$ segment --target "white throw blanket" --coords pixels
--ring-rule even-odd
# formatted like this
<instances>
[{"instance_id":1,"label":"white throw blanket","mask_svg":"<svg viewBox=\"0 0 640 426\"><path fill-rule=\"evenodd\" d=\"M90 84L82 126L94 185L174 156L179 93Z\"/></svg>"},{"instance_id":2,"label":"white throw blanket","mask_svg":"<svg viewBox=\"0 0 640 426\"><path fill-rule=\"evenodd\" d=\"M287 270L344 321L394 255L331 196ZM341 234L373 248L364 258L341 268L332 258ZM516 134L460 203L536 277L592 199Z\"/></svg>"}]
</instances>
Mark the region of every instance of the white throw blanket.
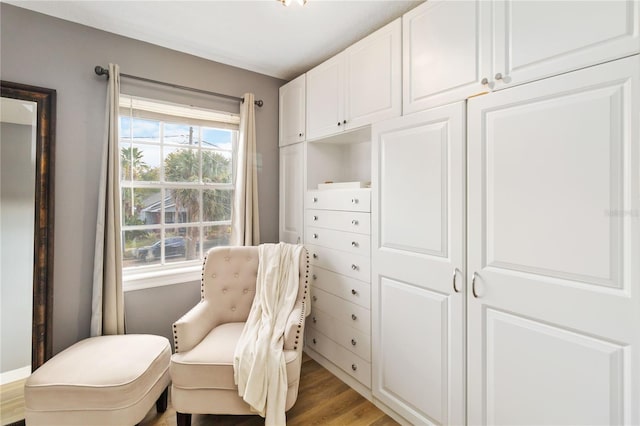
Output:
<instances>
[{"instance_id":1,"label":"white throw blanket","mask_svg":"<svg viewBox=\"0 0 640 426\"><path fill-rule=\"evenodd\" d=\"M265 418L265 426L286 424L285 408L287 389L288 385L285 360L283 352L285 325L294 307L299 287L299 261L302 245L280 244L264 244L259 246L259 262L254 302L234 354L234 377L240 396L258 413Z\"/></svg>"}]
</instances>

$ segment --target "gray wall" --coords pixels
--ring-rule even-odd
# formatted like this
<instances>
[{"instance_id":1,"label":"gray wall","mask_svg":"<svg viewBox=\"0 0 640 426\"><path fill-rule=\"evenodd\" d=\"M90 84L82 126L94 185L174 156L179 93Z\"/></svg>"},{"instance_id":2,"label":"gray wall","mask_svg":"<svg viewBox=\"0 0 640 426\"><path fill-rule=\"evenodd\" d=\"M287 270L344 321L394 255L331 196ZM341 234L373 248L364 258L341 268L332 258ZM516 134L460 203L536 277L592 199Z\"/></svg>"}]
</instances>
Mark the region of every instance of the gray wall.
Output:
<instances>
[{"instance_id":1,"label":"gray wall","mask_svg":"<svg viewBox=\"0 0 640 426\"><path fill-rule=\"evenodd\" d=\"M0 304L0 338L2 342L0 346L0 372L4 373L16 369L31 366L31 349L33 240L23 236L32 234L34 229L35 147L35 130L32 126L7 123L0 123Z\"/></svg>"},{"instance_id":2,"label":"gray wall","mask_svg":"<svg viewBox=\"0 0 640 426\"><path fill-rule=\"evenodd\" d=\"M106 83L92 71L95 65L119 64L123 73L239 96L246 92L252 92L266 104L256 111L257 143L262 166L258 173L259 189L261 238L263 242L277 241L278 207L278 89L284 81L64 21L5 4L0 4L0 78L6 80L57 89L56 183L53 336L54 354L89 335L91 300L91 288L97 203L96 197L105 111ZM169 337L168 325L199 299L198 285L185 284L125 293L128 332L162 332ZM122 89L139 94L177 101L185 97L174 91L157 89L149 86L126 87ZM197 105L211 103L206 97L197 97L191 104ZM230 40L210 41L226 43Z\"/></svg>"}]
</instances>

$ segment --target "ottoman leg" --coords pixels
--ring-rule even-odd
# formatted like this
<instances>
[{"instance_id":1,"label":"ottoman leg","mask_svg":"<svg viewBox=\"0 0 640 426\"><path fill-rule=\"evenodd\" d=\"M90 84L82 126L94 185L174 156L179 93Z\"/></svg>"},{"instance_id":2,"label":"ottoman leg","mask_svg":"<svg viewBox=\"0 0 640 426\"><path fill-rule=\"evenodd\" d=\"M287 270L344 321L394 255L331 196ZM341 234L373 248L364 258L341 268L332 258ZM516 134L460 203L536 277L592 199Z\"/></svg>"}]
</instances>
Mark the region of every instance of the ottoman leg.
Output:
<instances>
[{"instance_id":1,"label":"ottoman leg","mask_svg":"<svg viewBox=\"0 0 640 426\"><path fill-rule=\"evenodd\" d=\"M166 411L168 403L168 388L167 386L156 402L156 408L158 413L163 413Z\"/></svg>"},{"instance_id":2,"label":"ottoman leg","mask_svg":"<svg viewBox=\"0 0 640 426\"><path fill-rule=\"evenodd\" d=\"M191 426L191 421L192 415L187 413L184 413L176 412L177 426Z\"/></svg>"}]
</instances>

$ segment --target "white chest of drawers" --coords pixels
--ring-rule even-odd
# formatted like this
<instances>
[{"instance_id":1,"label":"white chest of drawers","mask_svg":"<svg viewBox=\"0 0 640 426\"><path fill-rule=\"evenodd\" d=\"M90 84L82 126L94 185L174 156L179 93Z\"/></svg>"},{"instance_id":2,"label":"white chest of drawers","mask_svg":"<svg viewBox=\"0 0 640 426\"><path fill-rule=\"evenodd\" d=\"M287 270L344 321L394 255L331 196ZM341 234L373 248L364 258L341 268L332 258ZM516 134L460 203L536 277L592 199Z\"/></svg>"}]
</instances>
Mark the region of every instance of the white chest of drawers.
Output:
<instances>
[{"instance_id":1,"label":"white chest of drawers","mask_svg":"<svg viewBox=\"0 0 640 426\"><path fill-rule=\"evenodd\" d=\"M305 244L310 253L312 311L305 335L307 349L321 356L369 390L371 386L371 378L370 251L370 189L365 189L345 190L308 191L306 198L305 223Z\"/></svg>"}]
</instances>

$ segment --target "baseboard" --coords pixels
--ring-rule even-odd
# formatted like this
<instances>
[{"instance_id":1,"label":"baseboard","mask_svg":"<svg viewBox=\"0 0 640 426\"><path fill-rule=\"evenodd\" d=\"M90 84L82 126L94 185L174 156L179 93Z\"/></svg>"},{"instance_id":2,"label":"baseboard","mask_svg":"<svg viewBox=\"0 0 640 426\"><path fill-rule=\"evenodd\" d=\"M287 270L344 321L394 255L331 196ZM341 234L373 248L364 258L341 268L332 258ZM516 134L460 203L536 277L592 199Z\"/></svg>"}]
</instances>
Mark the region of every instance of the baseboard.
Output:
<instances>
[{"instance_id":1,"label":"baseboard","mask_svg":"<svg viewBox=\"0 0 640 426\"><path fill-rule=\"evenodd\" d=\"M0 373L0 385L2 385L24 379L28 377L31 373L31 366L29 365L24 367L12 370L6 372Z\"/></svg>"}]
</instances>

